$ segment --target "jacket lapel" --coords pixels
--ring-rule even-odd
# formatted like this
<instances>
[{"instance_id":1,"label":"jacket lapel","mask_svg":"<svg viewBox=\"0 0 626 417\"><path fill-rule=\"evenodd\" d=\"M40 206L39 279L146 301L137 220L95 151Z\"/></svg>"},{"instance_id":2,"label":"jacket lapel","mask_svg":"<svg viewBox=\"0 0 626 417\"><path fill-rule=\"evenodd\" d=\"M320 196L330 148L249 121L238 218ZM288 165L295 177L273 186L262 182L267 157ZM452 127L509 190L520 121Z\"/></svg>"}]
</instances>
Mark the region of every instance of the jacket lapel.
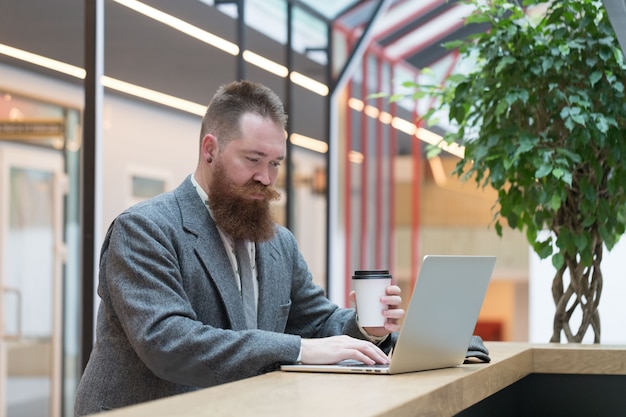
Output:
<instances>
[{"instance_id":1,"label":"jacket lapel","mask_svg":"<svg viewBox=\"0 0 626 417\"><path fill-rule=\"evenodd\" d=\"M196 237L189 240L200 262L208 273L208 279L212 280L219 293L227 312L233 330L247 329L243 313L243 305L239 289L236 282L233 269L216 226L205 205L201 200L189 177L175 191L178 202L180 207L184 231ZM207 297L207 303L211 298Z\"/></svg>"},{"instance_id":2,"label":"jacket lapel","mask_svg":"<svg viewBox=\"0 0 626 417\"><path fill-rule=\"evenodd\" d=\"M265 242L257 243L256 248L256 261L258 276L259 293L258 312L258 328L261 329L275 331L275 313L278 307L278 297L275 295L278 294L279 276L280 273L275 266L280 264L278 252L271 241Z\"/></svg>"}]
</instances>

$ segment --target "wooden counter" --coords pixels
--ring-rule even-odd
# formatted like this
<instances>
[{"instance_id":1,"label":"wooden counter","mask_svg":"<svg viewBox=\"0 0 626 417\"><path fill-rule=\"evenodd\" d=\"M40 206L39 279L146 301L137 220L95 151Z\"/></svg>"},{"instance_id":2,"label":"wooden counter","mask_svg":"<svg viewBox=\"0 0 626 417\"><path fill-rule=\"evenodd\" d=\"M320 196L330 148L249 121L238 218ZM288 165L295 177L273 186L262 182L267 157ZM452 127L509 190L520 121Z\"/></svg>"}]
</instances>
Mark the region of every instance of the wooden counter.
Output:
<instances>
[{"instance_id":1,"label":"wooden counter","mask_svg":"<svg viewBox=\"0 0 626 417\"><path fill-rule=\"evenodd\" d=\"M393 416L401 417L416 416L452 416L532 374L626 375L626 346L554 344L537 345L513 343L487 342L492 360L491 364L469 364L454 368L395 375L289 373L280 371L219 386L105 413L107 417L149 417L254 416L342 417Z\"/></svg>"}]
</instances>

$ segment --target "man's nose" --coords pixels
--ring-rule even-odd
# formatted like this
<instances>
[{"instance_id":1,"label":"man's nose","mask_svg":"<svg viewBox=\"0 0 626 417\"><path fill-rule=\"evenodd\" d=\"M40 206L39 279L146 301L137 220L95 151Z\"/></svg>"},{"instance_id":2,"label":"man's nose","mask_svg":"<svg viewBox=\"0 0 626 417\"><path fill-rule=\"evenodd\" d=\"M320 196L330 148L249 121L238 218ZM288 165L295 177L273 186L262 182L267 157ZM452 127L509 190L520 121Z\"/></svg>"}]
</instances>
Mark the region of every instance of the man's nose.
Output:
<instances>
[{"instance_id":1,"label":"man's nose","mask_svg":"<svg viewBox=\"0 0 626 417\"><path fill-rule=\"evenodd\" d=\"M272 180L270 175L268 169L261 169L254 173L253 179L258 182L261 183L266 186L271 184Z\"/></svg>"}]
</instances>

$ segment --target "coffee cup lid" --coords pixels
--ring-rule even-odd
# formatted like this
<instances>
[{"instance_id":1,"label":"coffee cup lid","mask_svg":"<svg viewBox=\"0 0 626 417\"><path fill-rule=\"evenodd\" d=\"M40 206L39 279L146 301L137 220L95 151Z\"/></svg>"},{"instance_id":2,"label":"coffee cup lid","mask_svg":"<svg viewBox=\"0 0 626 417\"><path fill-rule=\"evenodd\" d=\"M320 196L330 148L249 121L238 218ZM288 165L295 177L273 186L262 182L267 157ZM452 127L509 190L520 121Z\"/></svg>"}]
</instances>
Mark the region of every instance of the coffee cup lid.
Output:
<instances>
[{"instance_id":1,"label":"coffee cup lid","mask_svg":"<svg viewBox=\"0 0 626 417\"><path fill-rule=\"evenodd\" d=\"M356 270L354 273L353 278L358 279L367 279L374 278L372 279L384 277L385 278L390 278L391 276L389 272L389 270Z\"/></svg>"}]
</instances>

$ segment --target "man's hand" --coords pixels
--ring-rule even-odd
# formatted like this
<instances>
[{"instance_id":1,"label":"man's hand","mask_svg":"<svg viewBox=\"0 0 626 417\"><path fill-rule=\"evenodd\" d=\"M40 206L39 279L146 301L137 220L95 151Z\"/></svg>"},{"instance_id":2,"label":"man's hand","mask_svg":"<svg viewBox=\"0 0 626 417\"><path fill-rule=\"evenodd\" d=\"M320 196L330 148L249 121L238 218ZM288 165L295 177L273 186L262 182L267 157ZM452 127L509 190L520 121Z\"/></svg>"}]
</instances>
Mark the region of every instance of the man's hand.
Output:
<instances>
[{"instance_id":1,"label":"man's hand","mask_svg":"<svg viewBox=\"0 0 626 417\"><path fill-rule=\"evenodd\" d=\"M339 362L346 359L353 359L371 365L376 363L383 364L389 363L389 359L386 354L371 342L350 337L346 335L342 335L323 338L307 339L301 339L301 362L307 364L331 364Z\"/></svg>"},{"instance_id":2,"label":"man's hand","mask_svg":"<svg viewBox=\"0 0 626 417\"><path fill-rule=\"evenodd\" d=\"M385 304L389 307L381 313L386 318L384 327L364 327L364 329L369 335L379 337L384 336L395 331L399 331L401 326L400 323L404 317L405 313L404 309L400 308L402 302L400 286L392 285L387 287L385 296L381 297L381 303ZM351 301L356 305L356 296L354 291L352 291L349 296ZM356 307L358 313L358 305Z\"/></svg>"}]
</instances>

